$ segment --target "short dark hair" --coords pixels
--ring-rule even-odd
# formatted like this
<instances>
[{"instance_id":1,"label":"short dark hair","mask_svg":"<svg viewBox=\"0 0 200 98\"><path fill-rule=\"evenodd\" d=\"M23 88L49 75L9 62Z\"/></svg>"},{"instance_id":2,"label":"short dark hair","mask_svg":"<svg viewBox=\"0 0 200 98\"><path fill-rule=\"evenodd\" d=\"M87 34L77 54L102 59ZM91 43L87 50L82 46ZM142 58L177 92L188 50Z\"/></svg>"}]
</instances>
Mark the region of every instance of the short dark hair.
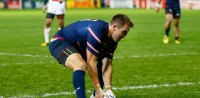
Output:
<instances>
[{"instance_id":1,"label":"short dark hair","mask_svg":"<svg viewBox=\"0 0 200 98\"><path fill-rule=\"evenodd\" d=\"M130 28L133 27L134 27L134 25L132 21L131 21L127 15L123 14L116 14L116 15L112 17L111 24L115 24L113 23L118 24L116 25L120 28L124 26L126 23Z\"/></svg>"}]
</instances>

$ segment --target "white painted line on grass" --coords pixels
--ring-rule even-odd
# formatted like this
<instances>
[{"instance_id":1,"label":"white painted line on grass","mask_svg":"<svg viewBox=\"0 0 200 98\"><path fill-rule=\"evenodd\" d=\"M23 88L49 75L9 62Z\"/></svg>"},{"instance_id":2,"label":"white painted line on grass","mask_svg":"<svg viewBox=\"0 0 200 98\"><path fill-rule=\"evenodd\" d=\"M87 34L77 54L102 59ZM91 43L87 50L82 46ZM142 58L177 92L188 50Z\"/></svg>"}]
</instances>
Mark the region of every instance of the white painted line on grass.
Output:
<instances>
[{"instance_id":1,"label":"white painted line on grass","mask_svg":"<svg viewBox=\"0 0 200 98\"><path fill-rule=\"evenodd\" d=\"M0 55L5 55L14 56L18 56L31 57L35 58L40 57L50 58L51 56L37 55L26 54L22 54L8 53L0 52Z\"/></svg>"},{"instance_id":2,"label":"white painted line on grass","mask_svg":"<svg viewBox=\"0 0 200 98\"><path fill-rule=\"evenodd\" d=\"M152 88L166 87L182 86L193 85L199 85L200 83L200 82L195 83L193 82L180 82L176 84L159 84L161 85L156 84L144 86L131 86L117 87L113 87L113 90L125 90L138 89Z\"/></svg>"},{"instance_id":3,"label":"white painted line on grass","mask_svg":"<svg viewBox=\"0 0 200 98\"><path fill-rule=\"evenodd\" d=\"M25 62L21 63L8 63L0 64L0 66L4 66L15 65L24 65L37 64L46 64L47 62L46 63L44 62L30 62L24 63ZM53 61L49 61L51 62ZM48 62L48 63L49 63L49 62Z\"/></svg>"},{"instance_id":4,"label":"white painted line on grass","mask_svg":"<svg viewBox=\"0 0 200 98\"><path fill-rule=\"evenodd\" d=\"M143 55L139 55L125 56L117 56L113 58L118 58L116 59L121 58L136 58L149 57L161 57L174 56L179 56L192 55L196 55L200 54L200 53L170 53L166 54L155 54Z\"/></svg>"},{"instance_id":5,"label":"white painted line on grass","mask_svg":"<svg viewBox=\"0 0 200 98\"><path fill-rule=\"evenodd\" d=\"M200 85L200 82L178 82L180 83L172 84L168 84L170 83L164 84L156 84L148 85L132 86L117 87L113 87L113 90L117 91L120 90L122 91L127 90L144 89L153 88L167 87L171 87L184 86L196 85ZM8 98L23 98L28 96L33 98L34 97L48 97L53 96L68 95L75 95L75 91L70 91L72 92L63 92L47 93L41 94L41 96L34 95L30 95L14 96ZM89 93L92 93L92 90L88 90L85 92ZM4 98L3 96L0 97Z\"/></svg>"},{"instance_id":6,"label":"white painted line on grass","mask_svg":"<svg viewBox=\"0 0 200 98\"><path fill-rule=\"evenodd\" d=\"M192 52L194 53L175 53L161 54L155 54L143 55L139 55L125 56L116 56L113 58L117 59L130 58L136 58L151 57L159 57L174 56L178 56L193 55L199 55L200 53ZM38 55L26 54L22 54L8 53L0 52L0 55L4 55L15 56L19 56L30 57L37 58L38 57L51 58L52 56Z\"/></svg>"},{"instance_id":7,"label":"white painted line on grass","mask_svg":"<svg viewBox=\"0 0 200 98\"><path fill-rule=\"evenodd\" d=\"M56 96L61 95L75 95L75 91L71 92L63 92L51 93L46 93L41 96L43 97Z\"/></svg>"},{"instance_id":8,"label":"white painted line on grass","mask_svg":"<svg viewBox=\"0 0 200 98\"><path fill-rule=\"evenodd\" d=\"M195 53L175 53L163 54L159 54L145 55L139 55L125 56L127 57L123 56L115 56L114 59L118 59L131 58L136 58L151 57L160 57L175 56L179 56L194 55L199 55L200 53L199 53L193 52ZM0 55L16 56L28 57L39 58L52 58L52 56L38 55L25 54L21 54L9 53L0 52ZM28 63L12 63L16 65L17 64L17 65L32 64L43 64L46 62L41 62L37 63L39 62L36 63L32 62L31 64L30 62ZM0 64L0 66L12 65L9 63L5 63L7 64Z\"/></svg>"},{"instance_id":9,"label":"white painted line on grass","mask_svg":"<svg viewBox=\"0 0 200 98\"><path fill-rule=\"evenodd\" d=\"M41 31L43 32L43 28L39 28L35 29L27 28L26 29L22 28L23 29L19 29L19 31L31 31L35 30L36 32L36 30ZM11 29L0 29L1 32L5 33L9 32L13 32L13 30ZM50 28L53 30L58 30L60 28ZM38 33L40 33L39 31Z\"/></svg>"}]
</instances>

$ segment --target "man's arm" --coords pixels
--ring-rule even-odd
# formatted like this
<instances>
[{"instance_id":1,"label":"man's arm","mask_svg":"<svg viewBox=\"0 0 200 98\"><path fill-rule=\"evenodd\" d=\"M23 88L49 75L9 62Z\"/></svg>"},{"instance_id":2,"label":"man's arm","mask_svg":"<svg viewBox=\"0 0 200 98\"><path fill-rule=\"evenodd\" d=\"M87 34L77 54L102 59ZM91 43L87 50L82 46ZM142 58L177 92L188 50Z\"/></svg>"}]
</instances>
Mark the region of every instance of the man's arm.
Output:
<instances>
[{"instance_id":1,"label":"man's arm","mask_svg":"<svg viewBox=\"0 0 200 98\"><path fill-rule=\"evenodd\" d=\"M108 58L104 58L102 61L103 63L102 72L103 70L103 78L105 86L105 91L107 96L113 96L111 97L116 98L114 93L113 93L111 85L112 83L112 59Z\"/></svg>"},{"instance_id":2,"label":"man's arm","mask_svg":"<svg viewBox=\"0 0 200 98\"><path fill-rule=\"evenodd\" d=\"M157 0L156 7L155 8L156 12L159 12L160 8L160 4L161 0Z\"/></svg>"},{"instance_id":3,"label":"man's arm","mask_svg":"<svg viewBox=\"0 0 200 98\"><path fill-rule=\"evenodd\" d=\"M112 78L112 59L108 58L104 58L102 62L103 62L102 73L103 71L103 78L106 90L107 89L111 89L110 86L111 88Z\"/></svg>"},{"instance_id":4,"label":"man's arm","mask_svg":"<svg viewBox=\"0 0 200 98\"><path fill-rule=\"evenodd\" d=\"M46 11L46 5L48 2L48 0L44 0L44 3L42 7L42 12L45 13Z\"/></svg>"},{"instance_id":5,"label":"man's arm","mask_svg":"<svg viewBox=\"0 0 200 98\"><path fill-rule=\"evenodd\" d=\"M94 87L96 91L96 98L102 98L103 96L103 91L100 85L100 83L98 78L98 74L97 65L96 63L97 57L91 53L87 48L86 50L87 59L88 67L87 65L88 72L90 76L93 83Z\"/></svg>"}]
</instances>

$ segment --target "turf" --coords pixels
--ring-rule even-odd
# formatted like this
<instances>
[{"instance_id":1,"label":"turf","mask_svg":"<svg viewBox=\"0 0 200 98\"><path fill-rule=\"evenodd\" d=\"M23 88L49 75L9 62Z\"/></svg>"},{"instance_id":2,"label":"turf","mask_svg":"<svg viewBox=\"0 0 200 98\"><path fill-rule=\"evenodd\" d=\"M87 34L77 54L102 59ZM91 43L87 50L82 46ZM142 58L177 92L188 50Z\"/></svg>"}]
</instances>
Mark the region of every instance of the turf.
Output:
<instances>
[{"instance_id":1,"label":"turf","mask_svg":"<svg viewBox=\"0 0 200 98\"><path fill-rule=\"evenodd\" d=\"M200 97L200 42L199 38L200 34L200 24L199 19L200 15L198 10L182 10L182 15L180 23L180 32L181 30L180 38L182 43L179 45L174 44L173 24L170 34L170 42L167 46L162 43L162 39L164 35L164 26L165 18L163 9L160 13L156 13L154 10L122 9L66 9L65 26L75 21L83 19L102 19L109 22L112 16L117 13L123 13L128 15L136 26L131 30L126 39L123 39L120 43L115 53L115 57L113 63L113 86L115 87L114 92L118 98L195 98ZM15 98L29 97L70 98L76 98L72 84L72 72L68 69L57 63L57 61L52 58L47 47L41 47L40 45L43 41L43 30L45 19L45 15L39 10L1 10L0 13L0 89L0 98L14 97ZM86 76L86 81L87 97L90 96L92 88L92 83L87 73ZM51 36L56 32L58 28L56 19L53 20Z\"/></svg>"}]
</instances>

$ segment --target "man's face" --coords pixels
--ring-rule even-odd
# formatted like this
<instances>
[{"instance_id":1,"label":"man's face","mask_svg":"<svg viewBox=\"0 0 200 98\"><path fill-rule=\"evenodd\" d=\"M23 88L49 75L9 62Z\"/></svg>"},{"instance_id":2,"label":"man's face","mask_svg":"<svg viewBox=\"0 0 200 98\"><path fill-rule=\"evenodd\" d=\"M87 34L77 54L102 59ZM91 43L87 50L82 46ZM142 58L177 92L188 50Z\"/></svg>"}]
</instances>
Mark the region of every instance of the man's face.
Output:
<instances>
[{"instance_id":1,"label":"man's face","mask_svg":"<svg viewBox=\"0 0 200 98\"><path fill-rule=\"evenodd\" d=\"M112 34L113 39L115 42L119 42L122 38L125 38L127 34L128 33L130 28L129 27L126 23L122 28L120 28L116 26L114 26L113 36Z\"/></svg>"}]
</instances>

